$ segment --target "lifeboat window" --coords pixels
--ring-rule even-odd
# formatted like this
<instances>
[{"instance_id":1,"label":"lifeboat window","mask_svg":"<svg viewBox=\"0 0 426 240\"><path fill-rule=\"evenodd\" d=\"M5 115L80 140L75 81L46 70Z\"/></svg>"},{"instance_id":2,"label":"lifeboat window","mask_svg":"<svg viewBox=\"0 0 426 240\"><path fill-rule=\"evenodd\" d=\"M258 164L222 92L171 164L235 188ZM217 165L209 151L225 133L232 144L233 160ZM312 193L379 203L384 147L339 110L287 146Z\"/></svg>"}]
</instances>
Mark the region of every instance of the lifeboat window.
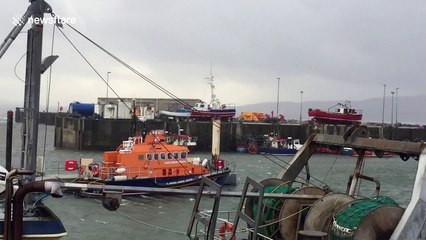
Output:
<instances>
[{"instance_id":1,"label":"lifeboat window","mask_svg":"<svg viewBox=\"0 0 426 240\"><path fill-rule=\"evenodd\" d=\"M138 155L138 159L140 160L144 160L144 155Z\"/></svg>"},{"instance_id":2,"label":"lifeboat window","mask_svg":"<svg viewBox=\"0 0 426 240\"><path fill-rule=\"evenodd\" d=\"M166 169L163 169L162 173L163 171L163 175L166 175Z\"/></svg>"},{"instance_id":3,"label":"lifeboat window","mask_svg":"<svg viewBox=\"0 0 426 240\"><path fill-rule=\"evenodd\" d=\"M151 160L152 158L152 156L149 152L147 155L146 153L146 158L147 160Z\"/></svg>"},{"instance_id":4,"label":"lifeboat window","mask_svg":"<svg viewBox=\"0 0 426 240\"><path fill-rule=\"evenodd\" d=\"M176 152L173 153L173 158L176 159L180 158L179 157L179 154Z\"/></svg>"},{"instance_id":5,"label":"lifeboat window","mask_svg":"<svg viewBox=\"0 0 426 240\"><path fill-rule=\"evenodd\" d=\"M160 154L156 153L154 155L154 160L158 160L159 159L159 155Z\"/></svg>"},{"instance_id":6,"label":"lifeboat window","mask_svg":"<svg viewBox=\"0 0 426 240\"><path fill-rule=\"evenodd\" d=\"M173 154L169 152L167 155L168 160L169 159L173 159Z\"/></svg>"},{"instance_id":7,"label":"lifeboat window","mask_svg":"<svg viewBox=\"0 0 426 240\"><path fill-rule=\"evenodd\" d=\"M160 158L161 160L165 160L166 158L166 154L164 153L160 153Z\"/></svg>"},{"instance_id":8,"label":"lifeboat window","mask_svg":"<svg viewBox=\"0 0 426 240\"><path fill-rule=\"evenodd\" d=\"M185 152L181 152L181 159L186 159L187 153Z\"/></svg>"}]
</instances>

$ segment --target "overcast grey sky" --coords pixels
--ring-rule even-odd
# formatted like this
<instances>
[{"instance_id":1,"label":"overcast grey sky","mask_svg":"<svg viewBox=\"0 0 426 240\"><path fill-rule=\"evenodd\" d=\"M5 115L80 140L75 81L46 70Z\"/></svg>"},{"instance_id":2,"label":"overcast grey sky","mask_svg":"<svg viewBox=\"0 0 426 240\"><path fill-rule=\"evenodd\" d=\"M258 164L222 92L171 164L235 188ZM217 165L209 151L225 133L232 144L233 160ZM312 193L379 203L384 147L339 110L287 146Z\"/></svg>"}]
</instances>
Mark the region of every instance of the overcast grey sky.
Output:
<instances>
[{"instance_id":1,"label":"overcast grey sky","mask_svg":"<svg viewBox=\"0 0 426 240\"><path fill-rule=\"evenodd\" d=\"M426 1L326 1L281 1L218 0L214 1L190 0L175 1L107 0L54 0L48 1L57 15L76 18L75 27L152 79L181 98L198 98L208 101L210 96L207 81L212 63L216 86L216 95L223 103L234 103L238 106L251 103L277 101L277 77L280 77L280 100L299 102L300 90L304 90L303 99L307 101L348 99L353 101L383 96L383 84L387 83L387 95L398 86L400 96L421 95L426 87L425 75L426 41ZM51 109L55 110L58 103L66 108L71 101L92 102L106 95L106 86L77 54L57 30L54 51L60 57L54 65L52 78ZM98 50L66 27L64 31L84 53L104 76L110 71L110 84L121 97L162 97L166 96ZM14 66L25 51L27 34L21 34L0 61L0 104L22 105L24 86L14 75ZM29 4L26 0L8 0L2 2L3 6L0 11L0 36L2 41L13 27L12 18L23 14ZM52 25L45 25L43 56L49 55L52 35ZM41 106L45 105L47 73L43 79ZM25 59L17 67L17 74L24 79Z\"/></svg>"}]
</instances>

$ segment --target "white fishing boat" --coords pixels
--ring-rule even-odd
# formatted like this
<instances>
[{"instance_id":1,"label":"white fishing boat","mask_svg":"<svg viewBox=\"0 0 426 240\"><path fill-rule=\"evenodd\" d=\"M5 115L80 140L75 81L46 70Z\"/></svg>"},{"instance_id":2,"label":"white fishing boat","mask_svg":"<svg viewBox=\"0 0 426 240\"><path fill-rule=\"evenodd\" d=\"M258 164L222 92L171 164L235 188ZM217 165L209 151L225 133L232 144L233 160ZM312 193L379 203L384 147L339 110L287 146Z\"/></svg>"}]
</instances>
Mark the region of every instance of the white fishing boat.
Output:
<instances>
[{"instance_id":1,"label":"white fishing boat","mask_svg":"<svg viewBox=\"0 0 426 240\"><path fill-rule=\"evenodd\" d=\"M160 118L170 118L168 117L177 118L189 118L191 115L191 109L183 108L181 108L175 111L161 110L160 109L159 114Z\"/></svg>"}]
</instances>

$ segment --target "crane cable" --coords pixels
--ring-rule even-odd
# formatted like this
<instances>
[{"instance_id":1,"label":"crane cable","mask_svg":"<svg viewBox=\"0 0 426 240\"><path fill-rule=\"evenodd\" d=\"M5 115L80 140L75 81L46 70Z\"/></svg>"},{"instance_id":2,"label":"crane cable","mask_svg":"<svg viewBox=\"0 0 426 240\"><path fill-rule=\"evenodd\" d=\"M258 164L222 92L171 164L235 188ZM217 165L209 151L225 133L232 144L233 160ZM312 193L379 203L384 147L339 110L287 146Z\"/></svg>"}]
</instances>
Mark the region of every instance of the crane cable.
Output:
<instances>
[{"instance_id":1,"label":"crane cable","mask_svg":"<svg viewBox=\"0 0 426 240\"><path fill-rule=\"evenodd\" d=\"M64 23L81 36L90 42L122 65L137 75L149 83L153 86L161 91L176 101L189 108L193 109L193 106L192 106L175 95L149 78L144 75L116 56L98 44L78 30L67 23Z\"/></svg>"},{"instance_id":2,"label":"crane cable","mask_svg":"<svg viewBox=\"0 0 426 240\"><path fill-rule=\"evenodd\" d=\"M81 52L75 45L66 35L60 28L61 27L57 27L58 29L63 35L66 39L73 47L86 62L99 77L106 83L107 83L106 81L99 73L95 68ZM194 180L197 180L193 174L179 161L176 159L181 166L185 169L186 173L189 173L190 177L191 175ZM132 109L126 104L124 102L121 98L115 91L115 90L111 88L111 89L114 93L125 105L128 109L132 111ZM158 142L162 145L163 145L168 153L171 153L161 141ZM153 134L156 139L158 137L154 135L156 134Z\"/></svg>"},{"instance_id":3,"label":"crane cable","mask_svg":"<svg viewBox=\"0 0 426 240\"><path fill-rule=\"evenodd\" d=\"M65 38L72 46L85 61L92 69L102 80L108 87L119 99L131 112L132 110L124 101L113 88L110 87L109 84L96 69L82 53L75 45L66 35L59 26L55 25L57 28Z\"/></svg>"}]
</instances>

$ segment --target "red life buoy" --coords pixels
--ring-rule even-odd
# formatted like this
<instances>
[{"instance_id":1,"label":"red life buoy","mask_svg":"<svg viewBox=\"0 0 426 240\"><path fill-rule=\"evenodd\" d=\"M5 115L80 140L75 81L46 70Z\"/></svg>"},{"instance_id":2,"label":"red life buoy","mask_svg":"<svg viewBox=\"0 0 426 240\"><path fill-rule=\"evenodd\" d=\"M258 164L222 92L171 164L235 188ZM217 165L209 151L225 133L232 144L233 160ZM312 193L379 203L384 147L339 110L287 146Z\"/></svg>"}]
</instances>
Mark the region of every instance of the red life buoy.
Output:
<instances>
[{"instance_id":1,"label":"red life buoy","mask_svg":"<svg viewBox=\"0 0 426 240\"><path fill-rule=\"evenodd\" d=\"M92 168L91 170L92 174L94 177L98 177L99 175L99 166L98 164L94 164L93 166L92 164Z\"/></svg>"},{"instance_id":2,"label":"red life buoy","mask_svg":"<svg viewBox=\"0 0 426 240\"><path fill-rule=\"evenodd\" d=\"M253 154L257 154L258 152L258 151L257 147L255 143L249 143L248 145L248 149L247 149L249 153Z\"/></svg>"},{"instance_id":3,"label":"red life buoy","mask_svg":"<svg viewBox=\"0 0 426 240\"><path fill-rule=\"evenodd\" d=\"M229 233L232 233L233 229L233 224L231 223L224 222L220 227L219 231L219 235L220 239L226 240L224 239L226 239L225 235L225 231ZM234 240L236 240L235 234L231 239Z\"/></svg>"},{"instance_id":4,"label":"red life buoy","mask_svg":"<svg viewBox=\"0 0 426 240\"><path fill-rule=\"evenodd\" d=\"M79 175L83 175L85 170L85 167L81 165L80 165L78 169Z\"/></svg>"}]
</instances>

